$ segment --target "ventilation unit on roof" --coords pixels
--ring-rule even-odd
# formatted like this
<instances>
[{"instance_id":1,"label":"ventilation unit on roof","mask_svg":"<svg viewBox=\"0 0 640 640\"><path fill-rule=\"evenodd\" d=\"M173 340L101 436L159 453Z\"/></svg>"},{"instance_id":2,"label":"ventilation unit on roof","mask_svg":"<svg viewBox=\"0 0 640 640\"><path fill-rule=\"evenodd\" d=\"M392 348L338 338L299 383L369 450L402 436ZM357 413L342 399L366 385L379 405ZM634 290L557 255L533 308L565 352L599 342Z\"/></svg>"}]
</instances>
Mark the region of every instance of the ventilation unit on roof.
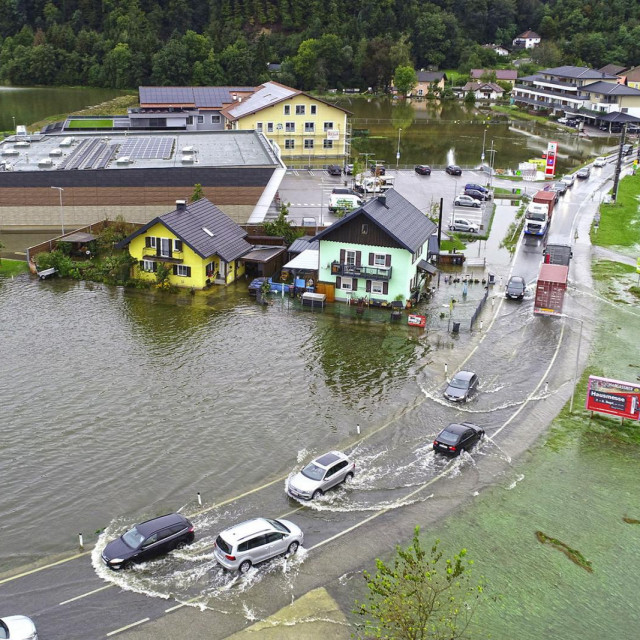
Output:
<instances>
[{"instance_id":1,"label":"ventilation unit on roof","mask_svg":"<svg viewBox=\"0 0 640 640\"><path fill-rule=\"evenodd\" d=\"M74 140L72 137L66 137L60 142L60 146L63 147L67 147L72 145Z\"/></svg>"},{"instance_id":2,"label":"ventilation unit on roof","mask_svg":"<svg viewBox=\"0 0 640 640\"><path fill-rule=\"evenodd\" d=\"M182 153L185 154L192 154L196 152L196 150L194 146L187 146L182 148Z\"/></svg>"},{"instance_id":3,"label":"ventilation unit on roof","mask_svg":"<svg viewBox=\"0 0 640 640\"><path fill-rule=\"evenodd\" d=\"M133 162L129 156L123 156L116 159L116 163L119 164L129 164Z\"/></svg>"},{"instance_id":4,"label":"ventilation unit on roof","mask_svg":"<svg viewBox=\"0 0 640 640\"><path fill-rule=\"evenodd\" d=\"M62 149L58 148L55 148L49 151L49 156L56 157L62 156Z\"/></svg>"},{"instance_id":5,"label":"ventilation unit on roof","mask_svg":"<svg viewBox=\"0 0 640 640\"><path fill-rule=\"evenodd\" d=\"M17 147L30 147L31 142L26 140L22 140L15 143L16 148Z\"/></svg>"},{"instance_id":6,"label":"ventilation unit on roof","mask_svg":"<svg viewBox=\"0 0 640 640\"><path fill-rule=\"evenodd\" d=\"M53 161L49 158L43 158L38 161L38 167L45 168L49 168L53 167Z\"/></svg>"},{"instance_id":7,"label":"ventilation unit on roof","mask_svg":"<svg viewBox=\"0 0 640 640\"><path fill-rule=\"evenodd\" d=\"M19 155L19 151L13 147L9 147L2 150L2 155L4 156L8 156Z\"/></svg>"},{"instance_id":8,"label":"ventilation unit on roof","mask_svg":"<svg viewBox=\"0 0 640 640\"><path fill-rule=\"evenodd\" d=\"M184 164L193 164L195 161L195 156L193 155L183 155L181 158L181 163Z\"/></svg>"}]
</instances>

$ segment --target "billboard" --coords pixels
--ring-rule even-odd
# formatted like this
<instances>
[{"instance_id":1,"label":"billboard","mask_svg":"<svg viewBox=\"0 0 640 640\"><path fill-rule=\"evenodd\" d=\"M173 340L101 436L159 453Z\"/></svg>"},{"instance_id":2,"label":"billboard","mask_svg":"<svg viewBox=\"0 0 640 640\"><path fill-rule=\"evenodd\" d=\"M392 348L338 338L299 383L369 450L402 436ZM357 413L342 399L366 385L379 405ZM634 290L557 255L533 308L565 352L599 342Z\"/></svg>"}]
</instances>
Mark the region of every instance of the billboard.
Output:
<instances>
[{"instance_id":1,"label":"billboard","mask_svg":"<svg viewBox=\"0 0 640 640\"><path fill-rule=\"evenodd\" d=\"M327 130L326 131L326 139L329 140L339 140L340 135L340 131L338 130L333 129L329 129Z\"/></svg>"},{"instance_id":2,"label":"billboard","mask_svg":"<svg viewBox=\"0 0 640 640\"><path fill-rule=\"evenodd\" d=\"M549 142L547 148L546 158L545 173L545 177L552 178L555 176L558 145L558 142Z\"/></svg>"},{"instance_id":3,"label":"billboard","mask_svg":"<svg viewBox=\"0 0 640 640\"><path fill-rule=\"evenodd\" d=\"M589 376L587 391L586 406L587 410L613 415L633 420L640 420L640 383L631 383L594 376Z\"/></svg>"}]
</instances>

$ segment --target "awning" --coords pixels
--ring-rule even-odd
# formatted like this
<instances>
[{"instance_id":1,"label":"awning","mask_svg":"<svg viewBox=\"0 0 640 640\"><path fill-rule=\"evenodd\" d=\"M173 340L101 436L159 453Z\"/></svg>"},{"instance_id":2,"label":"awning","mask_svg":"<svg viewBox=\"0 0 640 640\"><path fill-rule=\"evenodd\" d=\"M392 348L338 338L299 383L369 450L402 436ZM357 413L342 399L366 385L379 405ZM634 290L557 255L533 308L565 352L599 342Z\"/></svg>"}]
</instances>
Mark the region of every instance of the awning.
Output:
<instances>
[{"instance_id":1,"label":"awning","mask_svg":"<svg viewBox=\"0 0 640 640\"><path fill-rule=\"evenodd\" d=\"M417 268L430 274L433 275L437 273L438 269L430 263L424 260L420 260L417 265Z\"/></svg>"},{"instance_id":2,"label":"awning","mask_svg":"<svg viewBox=\"0 0 640 640\"><path fill-rule=\"evenodd\" d=\"M600 117L601 122L632 123L636 123L640 122L640 118L631 115L627 113L617 111L615 112L611 112L607 114Z\"/></svg>"},{"instance_id":3,"label":"awning","mask_svg":"<svg viewBox=\"0 0 640 640\"><path fill-rule=\"evenodd\" d=\"M294 270L317 271L319 268L319 250L308 249L299 254L286 264L284 265L283 269Z\"/></svg>"},{"instance_id":4,"label":"awning","mask_svg":"<svg viewBox=\"0 0 640 640\"><path fill-rule=\"evenodd\" d=\"M97 236L89 233L81 232L75 232L59 238L58 239L59 242L86 243L95 240Z\"/></svg>"},{"instance_id":5,"label":"awning","mask_svg":"<svg viewBox=\"0 0 640 640\"><path fill-rule=\"evenodd\" d=\"M240 257L240 259L246 262L259 263L265 263L269 262L279 255L286 251L286 247L270 246L264 247L255 247L248 253Z\"/></svg>"}]
</instances>

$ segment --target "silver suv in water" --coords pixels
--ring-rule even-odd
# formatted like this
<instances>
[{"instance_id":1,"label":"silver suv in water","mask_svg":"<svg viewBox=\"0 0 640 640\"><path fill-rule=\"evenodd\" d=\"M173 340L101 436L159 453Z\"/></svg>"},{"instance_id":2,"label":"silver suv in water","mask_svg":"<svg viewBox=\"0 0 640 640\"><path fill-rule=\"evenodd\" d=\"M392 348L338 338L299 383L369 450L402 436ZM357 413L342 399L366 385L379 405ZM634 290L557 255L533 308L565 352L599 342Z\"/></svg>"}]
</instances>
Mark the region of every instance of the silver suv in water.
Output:
<instances>
[{"instance_id":1,"label":"silver suv in water","mask_svg":"<svg viewBox=\"0 0 640 640\"><path fill-rule=\"evenodd\" d=\"M332 451L313 460L298 473L289 478L287 485L287 493L292 497L305 500L314 499L321 495L327 490L343 482L348 482L353 478L355 470L355 462L351 461L345 454L337 451Z\"/></svg>"},{"instance_id":2,"label":"silver suv in water","mask_svg":"<svg viewBox=\"0 0 640 640\"><path fill-rule=\"evenodd\" d=\"M215 542L214 549L214 555L217 562L224 568L228 570L238 570L242 573L246 573L254 565L285 553L294 554L303 543L304 535L298 526L289 521L264 518L255 518L229 528L220 533Z\"/></svg>"}]
</instances>

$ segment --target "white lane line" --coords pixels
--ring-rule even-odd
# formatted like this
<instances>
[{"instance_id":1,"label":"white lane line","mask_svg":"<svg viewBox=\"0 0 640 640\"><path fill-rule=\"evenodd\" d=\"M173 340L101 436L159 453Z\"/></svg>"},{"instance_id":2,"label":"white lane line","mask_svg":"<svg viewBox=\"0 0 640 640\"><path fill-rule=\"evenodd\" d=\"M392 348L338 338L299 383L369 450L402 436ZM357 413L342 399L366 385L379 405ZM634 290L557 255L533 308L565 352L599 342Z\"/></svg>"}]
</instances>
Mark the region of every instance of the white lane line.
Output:
<instances>
[{"instance_id":1,"label":"white lane line","mask_svg":"<svg viewBox=\"0 0 640 640\"><path fill-rule=\"evenodd\" d=\"M143 619L123 627L110 632L106 634L106 637L109 637L144 623L150 621L150 618L147 618Z\"/></svg>"},{"instance_id":2,"label":"white lane line","mask_svg":"<svg viewBox=\"0 0 640 640\"><path fill-rule=\"evenodd\" d=\"M115 584L111 584L104 586L94 590L86 593L67 600L59 603L60 606L76 601L94 594L109 588L115 586Z\"/></svg>"},{"instance_id":3,"label":"white lane line","mask_svg":"<svg viewBox=\"0 0 640 640\"><path fill-rule=\"evenodd\" d=\"M165 613L169 613L173 611L177 610L189 604L198 600L198 597L194 597L186 601L175 606L169 608L165 610Z\"/></svg>"},{"instance_id":4,"label":"white lane line","mask_svg":"<svg viewBox=\"0 0 640 640\"><path fill-rule=\"evenodd\" d=\"M27 571L21 573L4 579L0 580L0 585L20 578L28 576L33 574L56 566L70 561L81 557L87 555L91 553L91 551L87 551L82 553L76 554L67 558Z\"/></svg>"}]
</instances>

